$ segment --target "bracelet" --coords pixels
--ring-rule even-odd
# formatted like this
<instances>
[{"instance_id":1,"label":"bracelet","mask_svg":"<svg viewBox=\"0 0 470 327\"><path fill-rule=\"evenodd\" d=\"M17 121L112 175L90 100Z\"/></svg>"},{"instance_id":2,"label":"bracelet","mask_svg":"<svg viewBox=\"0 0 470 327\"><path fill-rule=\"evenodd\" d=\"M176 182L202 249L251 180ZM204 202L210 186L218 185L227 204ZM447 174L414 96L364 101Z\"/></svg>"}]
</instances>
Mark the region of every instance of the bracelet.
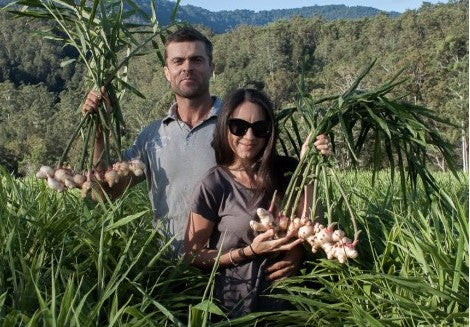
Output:
<instances>
[{"instance_id":1,"label":"bracelet","mask_svg":"<svg viewBox=\"0 0 470 327\"><path fill-rule=\"evenodd\" d=\"M251 244L250 243L249 247L252 252L254 255L258 255L258 253L256 253L253 249Z\"/></svg>"},{"instance_id":2,"label":"bracelet","mask_svg":"<svg viewBox=\"0 0 470 327\"><path fill-rule=\"evenodd\" d=\"M235 263L232 257L232 254L231 253L234 248L231 248L229 251L229 256L230 262L233 264L231 265L238 266L238 263Z\"/></svg>"},{"instance_id":3,"label":"bracelet","mask_svg":"<svg viewBox=\"0 0 470 327\"><path fill-rule=\"evenodd\" d=\"M239 256L244 259L247 260L245 259L249 259L249 258L244 252L244 248L239 248L238 251Z\"/></svg>"}]
</instances>

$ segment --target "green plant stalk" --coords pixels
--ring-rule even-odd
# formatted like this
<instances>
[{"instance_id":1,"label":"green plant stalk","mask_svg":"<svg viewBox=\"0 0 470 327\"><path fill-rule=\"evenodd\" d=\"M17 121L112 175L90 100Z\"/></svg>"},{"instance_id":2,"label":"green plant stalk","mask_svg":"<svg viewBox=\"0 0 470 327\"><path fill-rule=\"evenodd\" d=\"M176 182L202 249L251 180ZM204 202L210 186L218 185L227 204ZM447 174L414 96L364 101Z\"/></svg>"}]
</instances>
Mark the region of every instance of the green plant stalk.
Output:
<instances>
[{"instance_id":1,"label":"green plant stalk","mask_svg":"<svg viewBox=\"0 0 470 327\"><path fill-rule=\"evenodd\" d=\"M101 137L103 141L103 157L104 163L106 168L110 166L110 154L108 141L107 134L104 129L101 129Z\"/></svg>"},{"instance_id":2,"label":"green plant stalk","mask_svg":"<svg viewBox=\"0 0 470 327\"><path fill-rule=\"evenodd\" d=\"M96 84L98 84L97 77L96 75L95 77L94 71L90 66L87 60L86 56L80 49L80 48L73 37L70 33L69 31L63 23L63 21L55 14L54 13L51 8L46 5L41 1L41 3L49 12L62 29L67 35L69 39L72 43L75 48L79 53L88 69L88 70L91 74L91 76ZM60 15L64 21L65 20L62 15Z\"/></svg>"},{"instance_id":3,"label":"green plant stalk","mask_svg":"<svg viewBox=\"0 0 470 327\"><path fill-rule=\"evenodd\" d=\"M309 161L302 175L302 178L297 188L296 186L297 191L296 194L295 199L290 209L290 213L289 217L293 217L296 213L296 210L301 197L304 192L306 184L307 184L307 180L311 173L311 168L314 163L316 160L315 156L312 156ZM317 176L316 175L312 177L316 180Z\"/></svg>"},{"instance_id":4,"label":"green plant stalk","mask_svg":"<svg viewBox=\"0 0 470 327\"><path fill-rule=\"evenodd\" d=\"M107 131L108 131L113 128L110 122L109 123L110 117L110 116L107 112L106 108L104 104L101 104L99 108L98 109L98 113L99 117L98 122L101 128L103 136L103 150L104 158L110 158L110 152L109 143L107 139ZM110 164L105 162L106 166L106 167ZM112 136L114 136L113 133Z\"/></svg>"},{"instance_id":5,"label":"green plant stalk","mask_svg":"<svg viewBox=\"0 0 470 327\"><path fill-rule=\"evenodd\" d=\"M317 129L309 133L309 139L307 143L307 148L309 149L303 156L300 160L290 180L286 190L287 200L283 203L282 207L282 211L286 213L290 211L292 215L296 208L290 208L296 204L292 204L292 198L295 194L296 201L293 203L297 203L300 198L300 194L296 194L297 182L300 175L302 172L302 180L305 181L305 179L309 172L310 167L314 164L316 158L317 162L319 158L315 156L317 151L313 143L319 133ZM303 192L303 187L305 183L304 181L303 183L298 190L299 193ZM310 155L310 151L314 151L314 155ZM308 164L305 160L309 160ZM309 150L313 148L313 150ZM311 157L308 159L306 158Z\"/></svg>"},{"instance_id":6,"label":"green plant stalk","mask_svg":"<svg viewBox=\"0 0 470 327\"><path fill-rule=\"evenodd\" d=\"M324 191L326 203L327 210L328 210L327 214L328 220L328 225L331 225L332 221L332 211L331 198L329 182L326 172L326 168L323 164L321 168L322 169L322 173L324 186Z\"/></svg>"},{"instance_id":7,"label":"green plant stalk","mask_svg":"<svg viewBox=\"0 0 470 327\"><path fill-rule=\"evenodd\" d=\"M287 199L286 203L282 207L282 211L285 212L288 217L292 218L295 210L294 205L292 203L294 195L297 197L296 188L301 194L304 189L298 189L297 182L300 177L300 173L302 173L302 180L305 180L306 176L308 175L309 171L303 169L305 162L307 156L305 155L300 161L295 170L293 175L290 180L289 184L286 191Z\"/></svg>"},{"instance_id":8,"label":"green plant stalk","mask_svg":"<svg viewBox=\"0 0 470 327\"><path fill-rule=\"evenodd\" d=\"M358 231L355 215L355 214L351 206L347 196L336 174L334 170L330 168L331 175L336 184L337 187L341 194L343 198L349 213L349 216L352 222L355 235Z\"/></svg>"},{"instance_id":9,"label":"green plant stalk","mask_svg":"<svg viewBox=\"0 0 470 327\"><path fill-rule=\"evenodd\" d=\"M83 126L90 120L90 115L86 114L83 118L78 125L67 143L67 144L57 164L57 167L61 167L67 155L70 150L72 143L74 142Z\"/></svg>"},{"instance_id":10,"label":"green plant stalk","mask_svg":"<svg viewBox=\"0 0 470 327\"><path fill-rule=\"evenodd\" d=\"M90 153L88 165L88 170L90 173L93 169L94 165L94 151L96 143L96 138L99 122L99 120L95 118L92 125L93 126L92 135L91 134L92 137L90 149Z\"/></svg>"},{"instance_id":11,"label":"green plant stalk","mask_svg":"<svg viewBox=\"0 0 470 327\"><path fill-rule=\"evenodd\" d=\"M87 147L89 142L93 127L93 119L90 115L89 117L91 118L87 120L88 129L86 133L85 132L85 137L83 145L81 157L79 165L79 171L82 172L84 167L85 161L85 159L87 155Z\"/></svg>"},{"instance_id":12,"label":"green plant stalk","mask_svg":"<svg viewBox=\"0 0 470 327\"><path fill-rule=\"evenodd\" d=\"M118 141L119 137L117 134L118 134L115 129L111 125L107 120L111 117L110 116L106 111L104 104L103 103L98 111L99 113L99 124L104 127L103 129L111 132L111 137L112 137L114 141L113 145L117 155L119 159L119 161L122 161L122 157L121 150L118 146L120 142ZM109 146L107 146L106 150L105 148L105 153L110 154L109 150Z\"/></svg>"},{"instance_id":13,"label":"green plant stalk","mask_svg":"<svg viewBox=\"0 0 470 327\"><path fill-rule=\"evenodd\" d=\"M319 180L320 176L319 174L321 167L321 165L318 161L315 165L315 175L313 184L312 205L310 217L312 221L316 220L318 217L316 216L318 203L319 201L318 196L318 192Z\"/></svg>"},{"instance_id":14,"label":"green plant stalk","mask_svg":"<svg viewBox=\"0 0 470 327\"><path fill-rule=\"evenodd\" d=\"M305 165L306 158L308 157L308 153L304 153L306 154L302 157L301 157L299 162L290 180L285 193L287 196L287 200L283 203L282 207L284 212L287 212L291 204L293 194L295 193L296 184L299 177L299 175L304 173L303 170ZM312 147L314 137L311 137L308 144L307 145L310 150L311 145Z\"/></svg>"}]
</instances>

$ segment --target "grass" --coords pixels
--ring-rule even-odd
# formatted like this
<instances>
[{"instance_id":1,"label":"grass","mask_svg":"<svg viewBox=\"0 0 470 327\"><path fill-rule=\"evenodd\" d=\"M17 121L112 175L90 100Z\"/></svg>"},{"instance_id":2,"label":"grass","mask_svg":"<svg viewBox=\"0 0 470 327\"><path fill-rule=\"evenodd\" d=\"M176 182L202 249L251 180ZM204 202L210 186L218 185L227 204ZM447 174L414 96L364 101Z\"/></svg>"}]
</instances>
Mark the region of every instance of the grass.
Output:
<instances>
[{"instance_id":1,"label":"grass","mask_svg":"<svg viewBox=\"0 0 470 327\"><path fill-rule=\"evenodd\" d=\"M57 193L48 189L44 183L29 178L15 179L2 170L0 177L0 326L126 326L163 326L210 325L210 312L217 314L218 310L205 290L210 288L209 276L171 257L166 249L169 240L164 239L157 228L152 228L150 206L144 185L135 188L111 204L95 204L81 198L79 192ZM468 325L468 181L464 175L462 184L446 173L434 174L444 194L427 199L420 187L412 195L412 205L407 207L385 173L378 175L374 186L370 184L370 172L338 174L358 215L358 225L362 232L358 247L359 257L345 266L318 255L309 255L299 275L276 284L277 297L287 299L292 305L291 310L277 313L256 313L230 321L223 319L212 326L246 326L260 323L276 326L336 326L352 325L401 326ZM341 226L351 235L351 227L343 203L338 203L332 213Z\"/></svg>"},{"instance_id":2,"label":"grass","mask_svg":"<svg viewBox=\"0 0 470 327\"><path fill-rule=\"evenodd\" d=\"M468 325L468 270L469 266L468 249L468 188L464 184L460 185L447 174L434 174L439 184L447 193L427 199L423 192L414 194L414 203L409 207L403 205L403 199L394 192L386 174L381 174L376 185L370 186L371 173L344 173L342 179L352 191L349 198L361 218L358 223L363 232L358 248L360 253L358 258L345 267L318 256L311 256L300 276L285 281L277 287L288 294L281 296L295 305L296 309L276 317L276 324L294 326L314 325L323 326L365 325L382 326L434 326L441 325L463 326ZM346 219L340 210L334 214L341 222ZM351 228L343 224L346 231Z\"/></svg>"},{"instance_id":3,"label":"grass","mask_svg":"<svg viewBox=\"0 0 470 327\"><path fill-rule=\"evenodd\" d=\"M162 238L158 230L151 227L151 216L147 197L142 188L130 192L111 205L97 205L81 199L79 192L57 193L50 190L43 183L30 179L17 180L4 173L1 178L0 197L0 261L0 320L6 325L34 325L68 326L144 324L160 326L164 324L184 325L189 305L199 303L199 290L207 285L207 278L181 262L169 259L166 249L168 241Z\"/></svg>"}]
</instances>

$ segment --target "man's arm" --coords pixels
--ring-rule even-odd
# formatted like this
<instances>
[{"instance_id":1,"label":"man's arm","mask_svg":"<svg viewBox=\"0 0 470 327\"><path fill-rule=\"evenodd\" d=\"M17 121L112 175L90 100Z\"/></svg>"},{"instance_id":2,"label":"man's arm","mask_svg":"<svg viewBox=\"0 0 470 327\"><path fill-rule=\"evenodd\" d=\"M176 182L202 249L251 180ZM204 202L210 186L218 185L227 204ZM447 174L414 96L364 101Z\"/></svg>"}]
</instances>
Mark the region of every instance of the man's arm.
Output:
<instances>
[{"instance_id":1,"label":"man's arm","mask_svg":"<svg viewBox=\"0 0 470 327\"><path fill-rule=\"evenodd\" d=\"M119 181L110 187L103 179L105 173L108 168L104 164L102 158L104 150L104 143L103 137L109 138L109 134L104 136L100 130L96 136L93 157L93 162L94 168L101 176L97 192L92 192L92 200L103 200L104 198L102 191L106 192L111 199L116 198L123 194L126 189L135 185L144 180L144 178L135 176L130 172L127 176L119 175ZM107 111L111 113L112 109L110 99L104 86L102 86L100 92L93 90L89 92L82 107L82 112L84 115L90 113L96 113L98 110L100 105L104 102Z\"/></svg>"},{"instance_id":2,"label":"man's arm","mask_svg":"<svg viewBox=\"0 0 470 327\"><path fill-rule=\"evenodd\" d=\"M305 249L303 244L299 244L291 250L286 252L278 261L271 265L266 269L267 274L268 274L266 278L271 281L279 280L285 278L292 276L296 274L300 268L305 256Z\"/></svg>"}]
</instances>

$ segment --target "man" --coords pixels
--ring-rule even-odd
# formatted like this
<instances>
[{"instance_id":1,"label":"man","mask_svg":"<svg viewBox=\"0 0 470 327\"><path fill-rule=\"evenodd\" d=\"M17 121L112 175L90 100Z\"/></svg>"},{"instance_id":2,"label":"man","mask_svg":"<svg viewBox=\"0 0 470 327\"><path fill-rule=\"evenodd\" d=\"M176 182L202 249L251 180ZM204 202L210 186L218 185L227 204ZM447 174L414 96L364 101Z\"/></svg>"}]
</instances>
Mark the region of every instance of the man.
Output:
<instances>
[{"instance_id":1,"label":"man","mask_svg":"<svg viewBox=\"0 0 470 327\"><path fill-rule=\"evenodd\" d=\"M212 44L204 35L192 28L183 28L176 31L167 38L165 45L165 62L164 73L175 96L175 102L170 109L168 116L153 122L140 133L132 147L124 153L124 160L138 158L143 161L146 167L145 174L154 216L154 225L159 219L163 219L168 236L175 236L173 247L174 254L182 251L182 244L187 223L191 195L194 186L203 177L207 170L216 164L214 153L210 145L218 111L222 105L220 99L209 95L209 81L214 69L212 58ZM270 280L286 277L295 272L299 266L304 251L300 248L296 251L290 251L280 261L268 268ZM120 195L129 185L134 185L143 180L133 177L120 180L118 184L107 190L112 197ZM92 90L88 95L82 110L83 112L94 111L101 102L101 94ZM325 153L329 152L327 141L323 136L316 143L317 148ZM95 147L94 159L99 158L103 149L102 140L98 138ZM101 89L103 98L109 109L109 100L104 89Z\"/></svg>"}]
</instances>

